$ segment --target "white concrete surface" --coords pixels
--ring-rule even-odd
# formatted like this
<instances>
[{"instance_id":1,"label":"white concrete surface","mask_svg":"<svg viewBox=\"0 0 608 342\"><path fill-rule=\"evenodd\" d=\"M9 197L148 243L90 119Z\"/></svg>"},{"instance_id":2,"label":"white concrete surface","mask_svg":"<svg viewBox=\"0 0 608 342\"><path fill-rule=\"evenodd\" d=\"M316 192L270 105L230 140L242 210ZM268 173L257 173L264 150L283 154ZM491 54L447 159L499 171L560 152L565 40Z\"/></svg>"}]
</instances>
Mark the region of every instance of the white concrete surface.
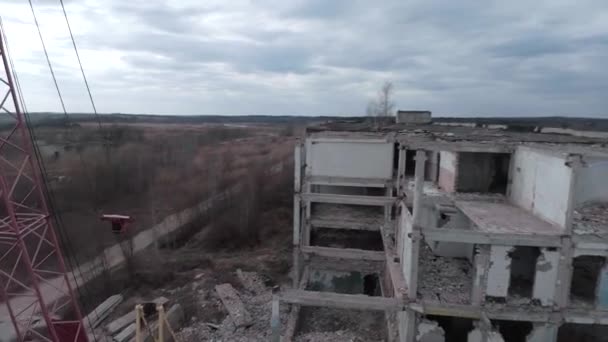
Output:
<instances>
[{"instance_id":1,"label":"white concrete surface","mask_svg":"<svg viewBox=\"0 0 608 342\"><path fill-rule=\"evenodd\" d=\"M533 298L538 299L543 306L550 306L554 304L556 285L558 274L558 269L560 257L560 251L551 251L546 248L542 248L536 264L536 270L533 288Z\"/></svg>"},{"instance_id":2,"label":"white concrete surface","mask_svg":"<svg viewBox=\"0 0 608 342\"><path fill-rule=\"evenodd\" d=\"M408 235L412 233L413 223L413 219L406 206L402 202L401 207L400 226L401 232L400 236L401 240L401 244L400 256L402 260L402 268L406 283L409 288L412 285L408 276L411 272L413 266L412 253L412 239Z\"/></svg>"},{"instance_id":3,"label":"white concrete surface","mask_svg":"<svg viewBox=\"0 0 608 342\"><path fill-rule=\"evenodd\" d=\"M331 140L315 141L311 139L307 139L306 144L306 176L313 176L344 177L359 178L392 179L393 165L394 144L388 142L368 141L363 140L354 142L352 140L346 141L340 141L340 139Z\"/></svg>"},{"instance_id":4,"label":"white concrete surface","mask_svg":"<svg viewBox=\"0 0 608 342\"><path fill-rule=\"evenodd\" d=\"M599 158L585 158L586 163L587 165L579 169L578 170L576 176L574 205L580 205L586 202L597 201L608 202L608 160L604 160Z\"/></svg>"},{"instance_id":5,"label":"white concrete surface","mask_svg":"<svg viewBox=\"0 0 608 342\"><path fill-rule=\"evenodd\" d=\"M508 254L513 248L510 246L506 246L492 245L490 251L490 267L488 271L486 294L487 296L496 297L506 297L508 293L508 289L510 281L510 270L511 260Z\"/></svg>"},{"instance_id":6,"label":"white concrete surface","mask_svg":"<svg viewBox=\"0 0 608 342\"><path fill-rule=\"evenodd\" d=\"M432 321L424 319L419 322L418 327L416 338L416 342L445 342L445 333L443 329L439 325L436 321Z\"/></svg>"},{"instance_id":7,"label":"white concrete surface","mask_svg":"<svg viewBox=\"0 0 608 342\"><path fill-rule=\"evenodd\" d=\"M554 324L535 324L532 331L526 338L526 342L551 342L556 341L557 337L558 330L558 326Z\"/></svg>"},{"instance_id":8,"label":"white concrete surface","mask_svg":"<svg viewBox=\"0 0 608 342\"><path fill-rule=\"evenodd\" d=\"M561 227L565 227L572 172L571 168L567 166L565 158L550 155L541 151L526 147L518 147L513 156L513 167L511 171L512 183L508 195L512 203L529 211L545 220Z\"/></svg>"}]
</instances>

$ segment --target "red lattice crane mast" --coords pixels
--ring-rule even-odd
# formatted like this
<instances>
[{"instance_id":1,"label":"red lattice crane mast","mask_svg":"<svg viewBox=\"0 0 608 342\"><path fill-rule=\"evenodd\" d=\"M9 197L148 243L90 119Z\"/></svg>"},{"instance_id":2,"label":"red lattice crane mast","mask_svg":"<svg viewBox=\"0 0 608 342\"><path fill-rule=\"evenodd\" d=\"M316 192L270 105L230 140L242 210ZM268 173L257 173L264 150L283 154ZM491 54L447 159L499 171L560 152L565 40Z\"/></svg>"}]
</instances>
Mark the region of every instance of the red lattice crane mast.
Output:
<instances>
[{"instance_id":1,"label":"red lattice crane mast","mask_svg":"<svg viewBox=\"0 0 608 342\"><path fill-rule=\"evenodd\" d=\"M34 152L32 140L19 101L11 71L4 33L0 29L0 53L2 60L0 71L0 287L0 316L10 316L15 329L15 338L19 341L88 342L79 307L73 292L61 251L61 247L51 221L45 197L45 184Z\"/></svg>"}]
</instances>

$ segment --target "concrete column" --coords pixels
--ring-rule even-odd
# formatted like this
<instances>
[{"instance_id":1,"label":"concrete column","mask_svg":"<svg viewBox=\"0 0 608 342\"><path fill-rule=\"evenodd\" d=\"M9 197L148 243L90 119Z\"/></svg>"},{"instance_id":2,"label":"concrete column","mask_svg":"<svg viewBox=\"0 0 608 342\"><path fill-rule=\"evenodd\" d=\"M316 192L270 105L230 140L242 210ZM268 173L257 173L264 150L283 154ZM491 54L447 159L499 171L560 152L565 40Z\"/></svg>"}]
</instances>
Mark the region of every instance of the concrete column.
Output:
<instances>
[{"instance_id":1,"label":"concrete column","mask_svg":"<svg viewBox=\"0 0 608 342\"><path fill-rule=\"evenodd\" d=\"M280 342L281 338L280 333L281 328L280 325L281 324L280 319L280 303L278 293L278 286L273 289L273 294L271 308L271 342Z\"/></svg>"},{"instance_id":2,"label":"concrete column","mask_svg":"<svg viewBox=\"0 0 608 342\"><path fill-rule=\"evenodd\" d=\"M419 224L421 207L423 199L424 179L425 168L426 154L424 150L418 150L416 154L415 179L414 197L413 206L413 218L415 226Z\"/></svg>"},{"instance_id":3,"label":"concrete column","mask_svg":"<svg viewBox=\"0 0 608 342\"><path fill-rule=\"evenodd\" d=\"M438 160L439 152L437 151L433 151L429 152L429 161L428 165L429 169L427 173L429 177L429 178L432 182L436 182L438 180L439 168L439 164Z\"/></svg>"},{"instance_id":4,"label":"concrete column","mask_svg":"<svg viewBox=\"0 0 608 342\"><path fill-rule=\"evenodd\" d=\"M293 276L293 280L292 284L294 289L297 289L299 285L300 281L302 263L300 250L298 246L294 246L293 251L293 264L292 268Z\"/></svg>"},{"instance_id":5,"label":"concrete column","mask_svg":"<svg viewBox=\"0 0 608 342\"><path fill-rule=\"evenodd\" d=\"M598 279L596 294L596 305L598 309L603 310L608 309L608 265L605 265L600 272Z\"/></svg>"},{"instance_id":6,"label":"concrete column","mask_svg":"<svg viewBox=\"0 0 608 342\"><path fill-rule=\"evenodd\" d=\"M302 162L302 147L300 143L299 143L295 145L294 154L294 192L298 194L301 190Z\"/></svg>"},{"instance_id":7,"label":"concrete column","mask_svg":"<svg viewBox=\"0 0 608 342\"><path fill-rule=\"evenodd\" d=\"M558 328L559 328L557 324L534 324L533 330L531 332L526 338L526 342L554 342L557 340Z\"/></svg>"},{"instance_id":8,"label":"concrete column","mask_svg":"<svg viewBox=\"0 0 608 342\"><path fill-rule=\"evenodd\" d=\"M390 222L392 214L393 204L388 204L390 205L385 205L384 210L384 218L385 224L388 224ZM387 186L385 190L385 196L389 197L392 196L392 192L393 188L392 186Z\"/></svg>"},{"instance_id":9,"label":"concrete column","mask_svg":"<svg viewBox=\"0 0 608 342\"><path fill-rule=\"evenodd\" d=\"M293 211L294 215L293 222L293 245L297 247L300 243L301 230L301 202L299 194L295 194L293 202Z\"/></svg>"},{"instance_id":10,"label":"concrete column","mask_svg":"<svg viewBox=\"0 0 608 342\"><path fill-rule=\"evenodd\" d=\"M400 145L398 152L398 161L397 184L397 196L401 197L405 195L405 188L407 185L405 181L406 158L406 151L405 146Z\"/></svg>"},{"instance_id":11,"label":"concrete column","mask_svg":"<svg viewBox=\"0 0 608 342\"><path fill-rule=\"evenodd\" d=\"M415 312L410 311L401 311L397 313L397 320L399 336L399 342L414 342L414 338L416 330L416 321L417 321Z\"/></svg>"},{"instance_id":12,"label":"concrete column","mask_svg":"<svg viewBox=\"0 0 608 342\"><path fill-rule=\"evenodd\" d=\"M472 293L471 298L473 305L480 305L484 302L487 280L487 276L490 263L490 245L477 245L477 253L475 254L474 265L474 276Z\"/></svg>"},{"instance_id":13,"label":"concrete column","mask_svg":"<svg viewBox=\"0 0 608 342\"><path fill-rule=\"evenodd\" d=\"M583 166L583 161L581 155L574 154L570 154L567 160L566 165L570 166L572 171L570 176L570 180L566 213L565 225L564 234L570 235L572 232L572 221L575 204L576 184L576 180L580 171Z\"/></svg>"},{"instance_id":14,"label":"concrete column","mask_svg":"<svg viewBox=\"0 0 608 342\"><path fill-rule=\"evenodd\" d=\"M488 271L486 293L487 296L504 298L508 295L508 289L510 281L510 270L511 260L508 254L512 249L512 246L506 246L492 245L490 251L490 267Z\"/></svg>"},{"instance_id":15,"label":"concrete column","mask_svg":"<svg viewBox=\"0 0 608 342\"><path fill-rule=\"evenodd\" d=\"M551 251L546 248L541 248L541 253L538 258L536 266L536 270L533 291L533 298L538 299L543 306L551 306L555 301L557 279L559 266L560 252L556 250L555 251Z\"/></svg>"},{"instance_id":16,"label":"concrete column","mask_svg":"<svg viewBox=\"0 0 608 342\"><path fill-rule=\"evenodd\" d=\"M569 237L562 237L562 245L560 249L559 266L557 277L556 286L555 304L560 308L567 307L569 302L570 290L573 267L572 266L573 255L574 251L571 238Z\"/></svg>"}]
</instances>

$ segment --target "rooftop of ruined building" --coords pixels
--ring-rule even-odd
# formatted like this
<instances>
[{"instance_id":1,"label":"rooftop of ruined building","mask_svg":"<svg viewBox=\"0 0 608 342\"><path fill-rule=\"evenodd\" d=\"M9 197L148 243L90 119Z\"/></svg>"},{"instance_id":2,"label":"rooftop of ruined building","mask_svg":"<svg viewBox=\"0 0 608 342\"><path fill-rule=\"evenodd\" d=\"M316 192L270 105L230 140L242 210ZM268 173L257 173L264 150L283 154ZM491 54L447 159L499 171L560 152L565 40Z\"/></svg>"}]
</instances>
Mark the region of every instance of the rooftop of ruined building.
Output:
<instances>
[{"instance_id":1,"label":"rooftop of ruined building","mask_svg":"<svg viewBox=\"0 0 608 342\"><path fill-rule=\"evenodd\" d=\"M522 144L541 147L559 153L567 153L590 154L608 158L608 139L602 138L550 133L539 133L532 131L525 132L505 129L481 127L455 126L449 126L437 124L408 124L386 123L375 126L368 120L363 119L353 120L327 122L307 127L307 134L312 137L369 139L390 137L414 148L423 148L430 143L440 147L442 142L447 150L461 149L465 150L469 147L503 148L507 149Z\"/></svg>"}]
</instances>

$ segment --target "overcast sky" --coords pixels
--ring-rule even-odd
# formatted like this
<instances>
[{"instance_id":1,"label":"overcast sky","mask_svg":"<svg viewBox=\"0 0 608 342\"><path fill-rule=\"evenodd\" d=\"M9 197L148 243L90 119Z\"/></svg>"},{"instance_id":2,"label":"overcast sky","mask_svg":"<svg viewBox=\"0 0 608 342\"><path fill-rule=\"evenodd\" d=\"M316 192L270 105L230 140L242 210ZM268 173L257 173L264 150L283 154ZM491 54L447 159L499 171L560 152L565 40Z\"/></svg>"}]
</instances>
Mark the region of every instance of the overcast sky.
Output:
<instances>
[{"instance_id":1,"label":"overcast sky","mask_svg":"<svg viewBox=\"0 0 608 342\"><path fill-rule=\"evenodd\" d=\"M399 109L429 109L440 115L470 116L562 115L608 117L608 1L561 0L459 1L366 1L326 0L292 1L248 0L65 0L66 7L99 112L157 113L162 114L275 114L308 115L364 115L366 104L385 80L392 80L396 90L394 99ZM60 106L35 28L27 0L2 0L0 7L13 57L29 111L60 111ZM58 0L36 0L34 4L68 112L91 110Z\"/></svg>"}]
</instances>

